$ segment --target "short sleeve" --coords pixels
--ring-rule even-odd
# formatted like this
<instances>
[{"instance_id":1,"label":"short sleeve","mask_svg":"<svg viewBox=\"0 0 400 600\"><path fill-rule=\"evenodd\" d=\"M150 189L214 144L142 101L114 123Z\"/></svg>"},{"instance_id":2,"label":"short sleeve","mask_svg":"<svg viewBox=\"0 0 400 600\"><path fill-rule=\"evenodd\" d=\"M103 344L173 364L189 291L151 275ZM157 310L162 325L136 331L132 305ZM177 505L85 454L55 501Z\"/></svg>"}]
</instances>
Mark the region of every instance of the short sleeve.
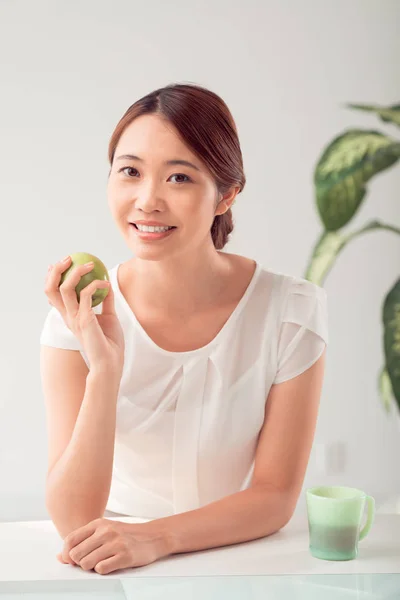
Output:
<instances>
[{"instance_id":1,"label":"short sleeve","mask_svg":"<svg viewBox=\"0 0 400 600\"><path fill-rule=\"evenodd\" d=\"M66 325L59 311L53 306L48 313L41 332L40 340L40 344L65 349L84 351L79 341L70 329Z\"/></svg>"},{"instance_id":2,"label":"short sleeve","mask_svg":"<svg viewBox=\"0 0 400 600\"><path fill-rule=\"evenodd\" d=\"M278 349L277 370L274 383L281 383L297 376L313 365L322 354L328 342L328 327L327 298L326 291L318 285L301 278L292 278L287 294L282 319L278 343Z\"/></svg>"}]
</instances>

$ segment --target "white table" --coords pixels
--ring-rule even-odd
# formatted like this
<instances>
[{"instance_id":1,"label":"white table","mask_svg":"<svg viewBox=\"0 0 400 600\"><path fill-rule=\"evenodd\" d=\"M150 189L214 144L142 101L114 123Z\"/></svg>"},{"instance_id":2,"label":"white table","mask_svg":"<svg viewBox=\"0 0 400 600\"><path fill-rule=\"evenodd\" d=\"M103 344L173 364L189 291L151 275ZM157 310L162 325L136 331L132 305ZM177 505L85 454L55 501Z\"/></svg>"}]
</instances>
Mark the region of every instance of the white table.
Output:
<instances>
[{"instance_id":1,"label":"white table","mask_svg":"<svg viewBox=\"0 0 400 600\"><path fill-rule=\"evenodd\" d=\"M280 532L262 539L228 547L172 556L147 566L134 569L126 569L104 576L98 574L94 571L86 572L76 566L61 564L56 558L56 554L61 551L63 542L51 521L41 521L0 523L0 582L15 582L10 584L0 583L0 600L5 591L27 589L31 591L45 583L59 590L57 582L63 582L63 590L74 582L81 581L80 597L101 597L100 590L107 591L109 598L130 598L129 589L134 597L143 599L164 598L187 598L214 598L213 594L205 590L204 585L222 586L231 600L236 598L234 590L243 589L241 599L263 597L266 588L261 589L263 580L278 586L299 585L308 599L314 598L312 591L321 595L323 586L324 600L331 598L327 591L332 590L337 594L333 598L400 598L400 575L388 575L381 578L387 588L398 590L398 596L367 595L366 581L372 590L372 574L400 574L400 515L377 514L371 532L359 545L359 557L350 561L324 561L312 557L308 548L309 541L306 515L298 515ZM340 590L351 589L358 594L339 595L334 581L340 582ZM133 518L115 518L127 522L144 522ZM214 597L225 598L220 586ZM117 587L122 581L124 592L119 596ZM295 588L290 588L287 595L275 596L288 598ZM296 574L295 578L271 577ZM11 595L6 598L22 598L22 595ZM184 586L192 586L191 596ZM260 596L253 591L260 586ZM247 595L249 588L251 583L251 595ZM304 596L296 595L296 599Z\"/></svg>"}]
</instances>

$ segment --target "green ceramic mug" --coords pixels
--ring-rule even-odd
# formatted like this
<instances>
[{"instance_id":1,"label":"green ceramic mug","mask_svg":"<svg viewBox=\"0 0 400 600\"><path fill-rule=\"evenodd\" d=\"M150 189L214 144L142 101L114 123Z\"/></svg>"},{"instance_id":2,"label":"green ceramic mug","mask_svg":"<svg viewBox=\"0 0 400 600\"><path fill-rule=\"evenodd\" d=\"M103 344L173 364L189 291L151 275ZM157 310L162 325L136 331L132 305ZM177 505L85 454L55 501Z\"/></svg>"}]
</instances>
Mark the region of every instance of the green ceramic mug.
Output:
<instances>
[{"instance_id":1,"label":"green ceramic mug","mask_svg":"<svg viewBox=\"0 0 400 600\"><path fill-rule=\"evenodd\" d=\"M328 560L348 560L356 558L358 551L358 542L365 538L371 528L375 514L375 502L374 498L355 488L339 486L320 486L306 489L307 510L310 541L309 548L312 555L317 558ZM361 525L365 506L367 506L367 519L363 529Z\"/></svg>"}]
</instances>

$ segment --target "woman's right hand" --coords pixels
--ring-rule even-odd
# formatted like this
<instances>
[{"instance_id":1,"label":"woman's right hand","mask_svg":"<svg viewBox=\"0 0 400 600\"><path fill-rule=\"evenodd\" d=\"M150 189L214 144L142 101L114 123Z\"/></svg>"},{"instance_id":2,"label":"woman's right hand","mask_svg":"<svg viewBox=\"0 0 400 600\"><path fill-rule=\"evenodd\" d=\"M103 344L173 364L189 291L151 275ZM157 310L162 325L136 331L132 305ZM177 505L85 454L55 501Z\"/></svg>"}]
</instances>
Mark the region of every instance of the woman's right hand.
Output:
<instances>
[{"instance_id":1,"label":"woman's right hand","mask_svg":"<svg viewBox=\"0 0 400 600\"><path fill-rule=\"evenodd\" d=\"M61 286L59 285L62 273L70 266L71 256L64 261L60 261L54 265L50 265L46 279L45 292L51 305L59 311L66 325L74 334L81 344L87 356L91 370L95 369L111 371L121 376L123 366L125 345L123 331L115 310L114 293L110 282L102 280L95 280L85 287L80 293L80 302L78 303L75 289L79 282L81 277L93 269L93 265L82 265L74 267ZM100 288L108 288L109 292L102 304L102 314L96 314L91 306L93 293Z\"/></svg>"}]
</instances>

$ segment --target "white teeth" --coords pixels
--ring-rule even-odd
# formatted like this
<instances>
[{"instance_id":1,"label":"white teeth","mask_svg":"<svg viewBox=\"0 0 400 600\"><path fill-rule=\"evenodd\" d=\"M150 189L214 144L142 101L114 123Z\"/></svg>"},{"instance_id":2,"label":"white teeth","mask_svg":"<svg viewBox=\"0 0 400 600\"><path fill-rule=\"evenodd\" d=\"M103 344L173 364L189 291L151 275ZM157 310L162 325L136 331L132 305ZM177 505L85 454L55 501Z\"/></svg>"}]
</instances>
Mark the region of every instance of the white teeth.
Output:
<instances>
[{"instance_id":1,"label":"white teeth","mask_svg":"<svg viewBox=\"0 0 400 600\"><path fill-rule=\"evenodd\" d=\"M138 224L135 226L137 227L139 231L146 232L154 232L159 233L168 231L172 227L161 227L149 226Z\"/></svg>"}]
</instances>

